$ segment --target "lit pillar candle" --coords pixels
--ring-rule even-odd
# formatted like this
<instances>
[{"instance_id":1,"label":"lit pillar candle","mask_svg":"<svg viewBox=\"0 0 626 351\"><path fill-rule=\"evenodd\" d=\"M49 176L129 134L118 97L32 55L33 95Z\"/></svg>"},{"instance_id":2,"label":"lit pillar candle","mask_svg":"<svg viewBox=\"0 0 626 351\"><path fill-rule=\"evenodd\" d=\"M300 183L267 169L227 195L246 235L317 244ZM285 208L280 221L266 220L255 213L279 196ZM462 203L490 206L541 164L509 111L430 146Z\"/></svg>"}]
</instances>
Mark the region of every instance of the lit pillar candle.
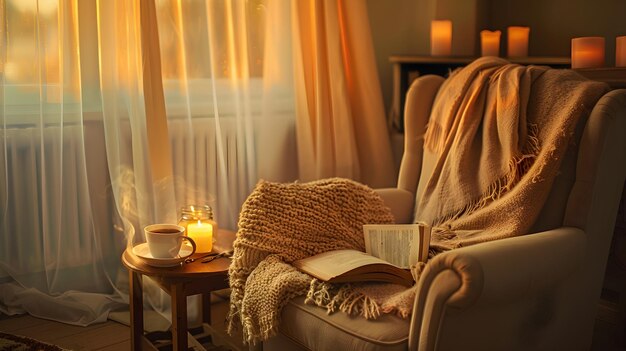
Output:
<instances>
[{"instance_id":1,"label":"lit pillar candle","mask_svg":"<svg viewBox=\"0 0 626 351\"><path fill-rule=\"evenodd\" d=\"M616 58L615 62L617 67L626 67L626 36L620 36L616 38Z\"/></svg>"},{"instance_id":2,"label":"lit pillar candle","mask_svg":"<svg viewBox=\"0 0 626 351\"><path fill-rule=\"evenodd\" d=\"M582 37L578 38L573 38L571 45L571 68L596 68L604 66L605 58L605 39L602 37Z\"/></svg>"},{"instance_id":3,"label":"lit pillar candle","mask_svg":"<svg viewBox=\"0 0 626 351\"><path fill-rule=\"evenodd\" d=\"M530 28L528 27L511 26L507 28L507 57L528 57L528 50L529 34Z\"/></svg>"},{"instance_id":4,"label":"lit pillar candle","mask_svg":"<svg viewBox=\"0 0 626 351\"><path fill-rule=\"evenodd\" d=\"M481 38L481 56L499 56L500 48L500 39L501 33L499 30L495 31L484 30L480 32Z\"/></svg>"},{"instance_id":5,"label":"lit pillar candle","mask_svg":"<svg viewBox=\"0 0 626 351\"><path fill-rule=\"evenodd\" d=\"M449 20L433 20L431 23L431 55L436 56L451 56L452 29L452 22Z\"/></svg>"},{"instance_id":6,"label":"lit pillar candle","mask_svg":"<svg viewBox=\"0 0 626 351\"><path fill-rule=\"evenodd\" d=\"M209 223L204 223L200 220L196 223L189 223L187 227L187 236L191 238L195 241L197 247L196 252L200 252L204 253L212 251L213 231L213 226Z\"/></svg>"}]
</instances>

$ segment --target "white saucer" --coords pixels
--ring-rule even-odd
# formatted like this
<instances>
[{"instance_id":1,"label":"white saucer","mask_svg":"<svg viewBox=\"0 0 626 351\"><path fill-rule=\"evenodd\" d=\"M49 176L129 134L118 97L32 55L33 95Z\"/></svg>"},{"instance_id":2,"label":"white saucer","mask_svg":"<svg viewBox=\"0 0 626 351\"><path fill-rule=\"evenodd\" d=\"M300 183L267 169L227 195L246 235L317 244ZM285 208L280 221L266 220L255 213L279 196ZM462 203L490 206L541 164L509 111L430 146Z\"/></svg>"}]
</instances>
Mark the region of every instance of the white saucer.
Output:
<instances>
[{"instance_id":1,"label":"white saucer","mask_svg":"<svg viewBox=\"0 0 626 351\"><path fill-rule=\"evenodd\" d=\"M192 251L192 246L183 244L181 248L177 257L173 258L157 258L153 257L150 251L147 243L142 243L137 245L132 248L132 253L138 257L143 260L149 265L157 267L171 267L179 265L182 262L190 255Z\"/></svg>"}]
</instances>

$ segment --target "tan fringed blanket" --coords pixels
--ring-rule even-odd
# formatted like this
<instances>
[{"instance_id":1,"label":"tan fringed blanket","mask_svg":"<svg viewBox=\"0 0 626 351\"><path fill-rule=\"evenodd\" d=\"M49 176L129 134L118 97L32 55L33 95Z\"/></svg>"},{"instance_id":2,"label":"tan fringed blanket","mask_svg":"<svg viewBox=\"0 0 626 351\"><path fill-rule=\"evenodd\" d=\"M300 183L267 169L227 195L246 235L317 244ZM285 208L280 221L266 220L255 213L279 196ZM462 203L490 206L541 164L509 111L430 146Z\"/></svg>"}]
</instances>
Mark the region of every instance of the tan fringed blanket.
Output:
<instances>
[{"instance_id":1,"label":"tan fringed blanket","mask_svg":"<svg viewBox=\"0 0 626 351\"><path fill-rule=\"evenodd\" d=\"M430 248L437 252L503 238L526 234L535 221L546 199L578 121L589 114L596 101L609 89L605 84L588 80L573 71L552 69L545 67L515 65L499 58L485 57L475 61L463 69L455 72L444 82L435 100L425 139L425 147L439 155L436 164L422 196L416 207L415 220L425 222L439 228L433 231Z\"/></svg>"},{"instance_id":2,"label":"tan fringed blanket","mask_svg":"<svg viewBox=\"0 0 626 351\"><path fill-rule=\"evenodd\" d=\"M426 147L439 155L436 166L422 198L418 203L415 219L438 226L431 240L431 248L438 252L485 241L525 234L536 218L545 200L578 120L587 114L607 89L604 84L588 81L570 70L553 70L542 67L512 65L503 60L492 58L481 58L455 73L444 83L435 101L425 141ZM339 310L374 319L381 312L408 316L416 288L405 289L387 284L333 285L319 282L293 268L289 262L334 249L363 249L362 223L392 223L392 216L378 195L366 186L344 179L330 179L315 182L283 184L260 182L242 207L232 265L229 270L231 293L229 331L242 327L245 341L255 343L276 334L282 307L294 296L307 294L307 301L327 308L330 312ZM413 274L417 277L422 267L416 267Z\"/></svg>"}]
</instances>

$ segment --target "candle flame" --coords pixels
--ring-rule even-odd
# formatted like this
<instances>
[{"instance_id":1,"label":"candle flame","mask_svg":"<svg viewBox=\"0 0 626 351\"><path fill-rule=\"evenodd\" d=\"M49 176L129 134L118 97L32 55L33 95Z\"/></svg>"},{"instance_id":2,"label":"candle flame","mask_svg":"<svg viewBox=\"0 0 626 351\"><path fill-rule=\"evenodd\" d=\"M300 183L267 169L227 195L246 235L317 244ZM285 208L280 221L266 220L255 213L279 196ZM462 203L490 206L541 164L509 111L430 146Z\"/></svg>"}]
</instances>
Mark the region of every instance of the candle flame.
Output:
<instances>
[{"instance_id":1,"label":"candle flame","mask_svg":"<svg viewBox=\"0 0 626 351\"><path fill-rule=\"evenodd\" d=\"M197 224L199 225L197 226L201 226L202 225L201 220L198 220Z\"/></svg>"}]
</instances>

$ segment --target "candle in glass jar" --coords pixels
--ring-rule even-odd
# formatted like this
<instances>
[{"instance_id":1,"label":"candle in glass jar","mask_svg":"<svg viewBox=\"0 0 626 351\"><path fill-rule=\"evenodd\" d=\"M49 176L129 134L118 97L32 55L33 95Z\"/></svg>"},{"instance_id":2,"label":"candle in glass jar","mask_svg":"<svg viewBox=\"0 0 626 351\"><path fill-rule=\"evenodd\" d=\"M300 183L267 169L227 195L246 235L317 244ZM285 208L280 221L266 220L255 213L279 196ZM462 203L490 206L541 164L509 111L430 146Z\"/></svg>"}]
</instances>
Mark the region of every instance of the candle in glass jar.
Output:
<instances>
[{"instance_id":1,"label":"candle in glass jar","mask_svg":"<svg viewBox=\"0 0 626 351\"><path fill-rule=\"evenodd\" d=\"M189 223L187 226L187 236L191 238L195 241L197 247L196 252L200 253L204 253L212 251L213 233L213 226L209 223L204 223L198 219L197 223Z\"/></svg>"},{"instance_id":2,"label":"candle in glass jar","mask_svg":"<svg viewBox=\"0 0 626 351\"><path fill-rule=\"evenodd\" d=\"M498 30L494 31L484 30L480 32L481 38L481 56L499 56L500 46L500 40L501 32Z\"/></svg>"},{"instance_id":3,"label":"candle in glass jar","mask_svg":"<svg viewBox=\"0 0 626 351\"><path fill-rule=\"evenodd\" d=\"M626 36L618 36L616 39L616 67L626 67Z\"/></svg>"},{"instance_id":4,"label":"candle in glass jar","mask_svg":"<svg viewBox=\"0 0 626 351\"><path fill-rule=\"evenodd\" d=\"M452 22L449 20L433 20L431 23L431 55L436 56L451 56L452 27Z\"/></svg>"},{"instance_id":5,"label":"candle in glass jar","mask_svg":"<svg viewBox=\"0 0 626 351\"><path fill-rule=\"evenodd\" d=\"M528 49L529 35L530 27L511 26L507 28L507 57L528 57Z\"/></svg>"},{"instance_id":6,"label":"candle in glass jar","mask_svg":"<svg viewBox=\"0 0 626 351\"><path fill-rule=\"evenodd\" d=\"M571 45L571 68L596 68L604 66L605 58L605 41L604 37L582 37L578 38L573 38Z\"/></svg>"}]
</instances>

